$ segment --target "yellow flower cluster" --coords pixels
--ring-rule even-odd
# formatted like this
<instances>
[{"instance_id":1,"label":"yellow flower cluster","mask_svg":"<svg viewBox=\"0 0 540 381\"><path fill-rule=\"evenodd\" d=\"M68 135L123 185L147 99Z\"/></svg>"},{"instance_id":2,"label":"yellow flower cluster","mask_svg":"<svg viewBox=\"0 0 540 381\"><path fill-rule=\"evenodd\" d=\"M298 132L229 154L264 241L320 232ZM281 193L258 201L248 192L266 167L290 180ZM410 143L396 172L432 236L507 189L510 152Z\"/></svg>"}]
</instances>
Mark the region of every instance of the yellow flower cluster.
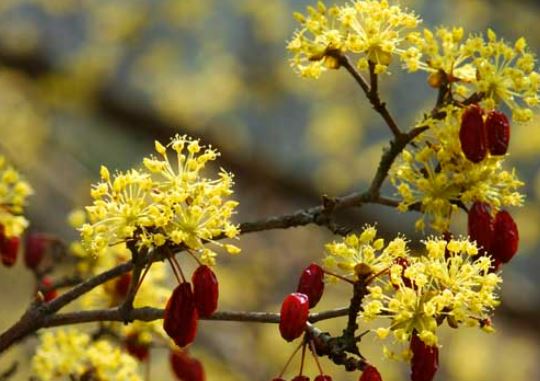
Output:
<instances>
[{"instance_id":1,"label":"yellow flower cluster","mask_svg":"<svg viewBox=\"0 0 540 381\"><path fill-rule=\"evenodd\" d=\"M239 234L239 229L229 221L238 202L226 199L232 194L233 179L231 174L221 170L218 179L209 179L202 176L201 172L209 161L215 160L219 154L214 150L200 146L198 140L176 135L166 147L156 141L155 146L158 157L153 156L143 159L143 168L139 170L134 169L111 176L107 168L101 167L101 182L94 186L91 192L94 201L93 205L86 208L89 222L81 227L82 242L85 249L94 254L101 254L110 246L134 240L139 248L152 249L166 244L183 245L190 249L200 252L202 261L214 265L216 253L203 245L209 241L223 247L233 255L240 251L237 247L229 244L223 245L211 239L223 235L232 239ZM170 163L167 147L172 149L176 158Z\"/></svg>"},{"instance_id":2,"label":"yellow flower cluster","mask_svg":"<svg viewBox=\"0 0 540 381\"><path fill-rule=\"evenodd\" d=\"M301 76L311 78L318 78L322 72L328 69L337 69L340 63L335 59L336 53L351 53L359 55L357 67L362 70L367 70L369 61L374 62L376 73L384 73L391 62L393 55L400 55L405 52L401 45L405 42L407 30L416 28L420 21L414 13L405 11L396 5L390 5L387 0L357 0L342 7L334 6L328 8L320 1L316 7L308 7L306 15L295 13L295 17L301 23L301 28L297 30L287 47L292 53L291 66L296 69Z\"/></svg>"},{"instance_id":3,"label":"yellow flower cluster","mask_svg":"<svg viewBox=\"0 0 540 381\"><path fill-rule=\"evenodd\" d=\"M480 327L489 332L493 329L489 323L490 314L500 303L496 294L502 280L498 274L490 272L491 260L487 257L478 255L478 250L475 244L465 239L453 239L448 242L443 239L433 238L423 242L426 251L423 255L406 257L406 262L402 261L392 264L389 268L389 276L378 277L364 299L363 310L360 315L363 320L370 321L380 317L385 319L378 319L376 324L382 323L375 331L380 339L385 339L391 334L398 343L408 343L413 332L417 332L420 339L430 346L437 345L437 329L446 320L449 326L456 328L460 326ZM391 355L387 348L385 352Z\"/></svg>"},{"instance_id":4,"label":"yellow flower cluster","mask_svg":"<svg viewBox=\"0 0 540 381\"><path fill-rule=\"evenodd\" d=\"M142 381L138 373L136 360L129 355L105 340L92 341L89 335L73 329L68 330L48 331L40 335L40 343L32 362L32 371L35 378L40 381L69 380L74 378L79 379L94 379L102 381Z\"/></svg>"},{"instance_id":5,"label":"yellow flower cluster","mask_svg":"<svg viewBox=\"0 0 540 381\"><path fill-rule=\"evenodd\" d=\"M323 260L324 267L329 270L337 270L344 275L352 279L357 280L359 276L368 271L375 274L385 270L394 263L395 259L409 255L405 239L398 237L393 240L385 246L384 238L377 238L377 231L375 227L369 225L365 227L360 235L350 234L341 241L336 241L326 244L325 249L327 255Z\"/></svg>"},{"instance_id":6,"label":"yellow flower cluster","mask_svg":"<svg viewBox=\"0 0 540 381\"><path fill-rule=\"evenodd\" d=\"M20 175L14 168L7 164L5 157L0 154L0 229L3 229L3 234L7 237L20 236L28 225L28 221L21 215L25 206L27 197L33 193L32 189L28 183L22 179Z\"/></svg>"},{"instance_id":7,"label":"yellow flower cluster","mask_svg":"<svg viewBox=\"0 0 540 381\"><path fill-rule=\"evenodd\" d=\"M436 329L446 320L453 328L463 325L470 327L481 327L487 330L491 327L487 322L492 311L499 303L496 292L502 280L498 274L490 272L491 261L488 257L480 256L476 245L465 239L453 239L448 242L439 238L431 238L424 242L425 252L418 256L412 256L407 246L407 242L400 236L385 244L382 238L377 238L377 230L372 226L366 226L360 234L351 234L340 241L327 244L326 249L327 254L323 261L324 267L331 271L337 271L350 279L358 279L359 274L369 281L368 292L364 298L360 318L367 322L380 318L375 324L381 323L375 330L379 338L384 339L392 333L397 342L408 342L414 330L418 333L420 338L428 345L437 345ZM385 353L392 353L386 348Z\"/></svg>"},{"instance_id":8,"label":"yellow flower cluster","mask_svg":"<svg viewBox=\"0 0 540 381\"><path fill-rule=\"evenodd\" d=\"M504 156L490 156L479 163L474 163L467 159L463 153L459 137L463 109L455 106L448 106L442 110L446 115L442 120L431 118L423 121L420 125L429 126L428 130L415 139L413 148L405 149L390 171L390 178L402 199L398 209L405 212L413 205L419 205L422 211L422 215L416 225L419 230L424 229L426 220L437 232L443 232L448 230L452 213L460 203L466 205L478 201L487 202L496 210L504 206L520 206L523 202L523 196L516 190L524 184L517 179L514 170L508 171L503 169Z\"/></svg>"},{"instance_id":9,"label":"yellow flower cluster","mask_svg":"<svg viewBox=\"0 0 540 381\"><path fill-rule=\"evenodd\" d=\"M529 121L533 114L530 108L539 104L540 75L535 69L536 59L527 47L525 39L520 37L512 46L500 39L496 35L492 30L488 30L487 38L481 35L470 35L465 38L463 28L450 29L440 27L434 33L427 29L420 33L411 33L407 40L413 44L403 56L407 68L412 72L420 69L430 72L429 82L437 88L441 83L443 75L450 84L454 94L465 99L473 94L483 94L482 107L489 110L497 108L502 101L512 110L513 119L517 121Z\"/></svg>"}]
</instances>

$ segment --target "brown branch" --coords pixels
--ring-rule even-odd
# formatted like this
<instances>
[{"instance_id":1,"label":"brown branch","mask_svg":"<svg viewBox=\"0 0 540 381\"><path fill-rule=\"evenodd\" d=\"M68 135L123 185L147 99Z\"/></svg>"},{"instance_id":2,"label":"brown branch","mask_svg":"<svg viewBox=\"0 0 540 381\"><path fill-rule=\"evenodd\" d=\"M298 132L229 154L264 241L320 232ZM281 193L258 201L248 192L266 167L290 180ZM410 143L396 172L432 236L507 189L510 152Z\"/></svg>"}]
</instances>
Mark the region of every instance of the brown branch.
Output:
<instances>
[{"instance_id":1,"label":"brown branch","mask_svg":"<svg viewBox=\"0 0 540 381\"><path fill-rule=\"evenodd\" d=\"M380 114L396 138L403 135L397 124L386 107L386 103L381 100L378 89L378 77L375 71L375 63L369 61L370 85L359 71L355 68L354 64L350 61L349 57L336 50L327 53L337 59L340 65L344 67L361 87L375 111Z\"/></svg>"},{"instance_id":2,"label":"brown branch","mask_svg":"<svg viewBox=\"0 0 540 381\"><path fill-rule=\"evenodd\" d=\"M143 307L130 310L127 317L121 308L103 309L98 310L78 311L52 315L44 320L42 327L49 327L96 322L114 321L123 322L126 317L131 321L137 320L148 322L161 319L163 318L164 310L159 308ZM201 318L202 320L219 321L253 322L278 324L280 320L280 313L260 312L232 311L219 311L207 318ZM344 316L348 315L349 307L339 308L310 314L308 320L312 323Z\"/></svg>"}]
</instances>

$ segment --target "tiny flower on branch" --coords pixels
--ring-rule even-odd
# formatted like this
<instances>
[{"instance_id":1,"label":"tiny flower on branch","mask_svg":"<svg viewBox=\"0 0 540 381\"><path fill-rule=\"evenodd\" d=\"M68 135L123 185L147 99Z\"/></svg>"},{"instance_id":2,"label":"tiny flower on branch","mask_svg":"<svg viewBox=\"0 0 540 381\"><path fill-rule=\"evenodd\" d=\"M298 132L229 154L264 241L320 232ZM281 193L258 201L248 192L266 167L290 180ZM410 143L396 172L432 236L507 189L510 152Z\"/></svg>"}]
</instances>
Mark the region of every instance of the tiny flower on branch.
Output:
<instances>
[{"instance_id":1,"label":"tiny flower on branch","mask_svg":"<svg viewBox=\"0 0 540 381\"><path fill-rule=\"evenodd\" d=\"M303 77L318 78L324 70L339 68L340 64L336 56L340 54L352 53L357 59L357 67L362 70L367 70L370 62L374 64L376 73L385 73L392 60L394 55L400 55L404 53L403 45L408 31L416 28L420 21L415 14L401 8L397 5L392 5L386 0L356 0L343 6L326 7L323 2L319 2L316 7L309 6L305 15L296 12L295 17L302 26L295 33L287 47L292 54L291 65Z\"/></svg>"},{"instance_id":2,"label":"tiny flower on branch","mask_svg":"<svg viewBox=\"0 0 540 381\"><path fill-rule=\"evenodd\" d=\"M111 175L106 167L101 168L101 181L92 188L93 205L87 208L89 222L80 227L84 246L90 253L101 254L109 246L128 241L134 241L139 249L144 248L152 249L165 245L183 245L199 253L203 262L212 266L215 262L216 252L204 246L207 241L224 248L235 255L239 250L235 245L217 243L213 238L223 235L232 239L239 234L238 228L230 220L238 203L227 199L232 193L232 175L222 170L217 180L204 177L201 172L209 162L215 160L218 154L214 149L201 146L197 141L177 134L166 147L157 142L155 146L158 157L150 156L143 160L144 168ZM176 156L173 162L169 161L168 146Z\"/></svg>"}]
</instances>

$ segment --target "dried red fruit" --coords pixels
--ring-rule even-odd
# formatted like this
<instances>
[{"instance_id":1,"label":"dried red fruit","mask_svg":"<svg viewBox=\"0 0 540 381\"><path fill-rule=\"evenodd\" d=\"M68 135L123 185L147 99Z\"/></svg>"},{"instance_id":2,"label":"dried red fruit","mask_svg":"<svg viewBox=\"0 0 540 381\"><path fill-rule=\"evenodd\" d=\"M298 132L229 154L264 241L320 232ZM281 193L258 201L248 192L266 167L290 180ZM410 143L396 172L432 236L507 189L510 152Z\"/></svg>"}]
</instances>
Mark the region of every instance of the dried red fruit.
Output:
<instances>
[{"instance_id":1,"label":"dried red fruit","mask_svg":"<svg viewBox=\"0 0 540 381\"><path fill-rule=\"evenodd\" d=\"M200 317L209 317L216 311L218 306L219 288L217 277L213 271L207 265L202 265L197 268L192 277L195 304Z\"/></svg>"},{"instance_id":2,"label":"dried red fruit","mask_svg":"<svg viewBox=\"0 0 540 381\"><path fill-rule=\"evenodd\" d=\"M163 327L166 332L175 342L179 347L183 347L193 342L196 336L198 321L198 313L195 305L193 293L191 288L191 284L187 282L183 282L176 287L170 297L167 303L164 314L164 320Z\"/></svg>"},{"instance_id":3,"label":"dried red fruit","mask_svg":"<svg viewBox=\"0 0 540 381\"><path fill-rule=\"evenodd\" d=\"M462 150L467 159L475 163L482 161L487 156L487 140L484 122L483 119L483 111L478 105L471 105L463 112L459 136Z\"/></svg>"},{"instance_id":4,"label":"dried red fruit","mask_svg":"<svg viewBox=\"0 0 540 381\"><path fill-rule=\"evenodd\" d=\"M203 381L206 379L203 367L200 361L194 358L190 357L186 351L181 351L175 350L170 352L170 358L169 358L171 367L176 378L182 381Z\"/></svg>"},{"instance_id":5,"label":"dried red fruit","mask_svg":"<svg viewBox=\"0 0 540 381\"><path fill-rule=\"evenodd\" d=\"M300 293L290 293L284 300L281 307L279 329L282 337L289 342L301 336L305 329L309 312L309 300L307 295Z\"/></svg>"},{"instance_id":6,"label":"dried red fruit","mask_svg":"<svg viewBox=\"0 0 540 381\"><path fill-rule=\"evenodd\" d=\"M0 237L0 250L1 260L3 264L7 267L11 267L15 264L17 257L19 249L20 241L20 237L6 237L2 234Z\"/></svg>"},{"instance_id":7,"label":"dried red fruit","mask_svg":"<svg viewBox=\"0 0 540 381\"><path fill-rule=\"evenodd\" d=\"M115 295L119 300L123 300L127 295L128 294L132 278L132 277L131 273L125 273L122 275L117 279L116 280L114 284L114 291Z\"/></svg>"},{"instance_id":8,"label":"dried red fruit","mask_svg":"<svg viewBox=\"0 0 540 381\"><path fill-rule=\"evenodd\" d=\"M285 379L279 377L277 378L273 378L272 381L285 381Z\"/></svg>"},{"instance_id":9,"label":"dried red fruit","mask_svg":"<svg viewBox=\"0 0 540 381\"><path fill-rule=\"evenodd\" d=\"M489 150L492 155L504 155L507 151L510 139L510 124L508 119L505 114L499 111L492 111L488 113L485 125Z\"/></svg>"},{"instance_id":10,"label":"dried red fruit","mask_svg":"<svg viewBox=\"0 0 540 381\"><path fill-rule=\"evenodd\" d=\"M48 241L46 237L41 234L35 233L28 235L25 240L24 259L26 267L32 270L34 270L38 267L41 262L46 250Z\"/></svg>"},{"instance_id":11,"label":"dried red fruit","mask_svg":"<svg viewBox=\"0 0 540 381\"><path fill-rule=\"evenodd\" d=\"M53 281L51 277L47 276L43 277L40 283L40 289L47 289L47 290L43 292L44 302L48 302L54 299L58 296L58 291L55 289L50 289L53 285Z\"/></svg>"},{"instance_id":12,"label":"dried red fruit","mask_svg":"<svg viewBox=\"0 0 540 381\"><path fill-rule=\"evenodd\" d=\"M493 219L491 215L491 209L489 204L477 201L473 203L468 213L468 234L472 240L476 241L477 245L487 251L490 251L494 234L494 228Z\"/></svg>"},{"instance_id":13,"label":"dried red fruit","mask_svg":"<svg viewBox=\"0 0 540 381\"><path fill-rule=\"evenodd\" d=\"M294 381L308 381L310 380L309 377L303 375L299 375L295 377L291 380Z\"/></svg>"},{"instance_id":14,"label":"dried red fruit","mask_svg":"<svg viewBox=\"0 0 540 381\"><path fill-rule=\"evenodd\" d=\"M494 236L491 249L491 253L495 260L495 262L506 263L510 261L516 253L518 248L519 238L518 229L516 224L509 212L502 210L496 214L494 225Z\"/></svg>"},{"instance_id":15,"label":"dried red fruit","mask_svg":"<svg viewBox=\"0 0 540 381\"><path fill-rule=\"evenodd\" d=\"M332 377L328 375L321 375L317 376L314 380L315 381L332 381Z\"/></svg>"},{"instance_id":16,"label":"dried red fruit","mask_svg":"<svg viewBox=\"0 0 540 381\"><path fill-rule=\"evenodd\" d=\"M437 346L428 346L420 339L415 332L412 336L410 344L410 348L412 352L411 367L411 381L432 381L438 369L439 357L438 359L439 351Z\"/></svg>"},{"instance_id":17,"label":"dried red fruit","mask_svg":"<svg viewBox=\"0 0 540 381\"><path fill-rule=\"evenodd\" d=\"M149 355L149 347L148 343L145 343L141 341L138 333L131 333L126 337L125 341L125 345L126 349L130 355L136 358L140 361L144 361L148 359Z\"/></svg>"},{"instance_id":18,"label":"dried red fruit","mask_svg":"<svg viewBox=\"0 0 540 381\"><path fill-rule=\"evenodd\" d=\"M362 374L359 379L359 381L382 381L382 377L378 371L374 366L368 365L364 370Z\"/></svg>"},{"instance_id":19,"label":"dried red fruit","mask_svg":"<svg viewBox=\"0 0 540 381\"><path fill-rule=\"evenodd\" d=\"M309 308L315 307L320 300L324 291L324 271L318 264L312 263L306 268L305 268L300 277L297 289L297 293L302 293L308 296L309 300Z\"/></svg>"}]
</instances>

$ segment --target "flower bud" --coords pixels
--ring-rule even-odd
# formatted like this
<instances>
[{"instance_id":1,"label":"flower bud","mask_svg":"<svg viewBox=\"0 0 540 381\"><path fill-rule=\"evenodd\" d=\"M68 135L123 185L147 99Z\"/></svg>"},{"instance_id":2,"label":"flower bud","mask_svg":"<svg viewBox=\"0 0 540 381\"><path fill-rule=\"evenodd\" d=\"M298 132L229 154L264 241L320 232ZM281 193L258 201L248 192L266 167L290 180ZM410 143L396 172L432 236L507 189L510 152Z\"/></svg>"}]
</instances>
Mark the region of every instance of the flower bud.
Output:
<instances>
[{"instance_id":1,"label":"flower bud","mask_svg":"<svg viewBox=\"0 0 540 381\"><path fill-rule=\"evenodd\" d=\"M476 241L477 245L486 251L490 251L491 249L494 233L494 226L489 204L475 201L468 212L468 233L471 239L472 240Z\"/></svg>"},{"instance_id":2,"label":"flower bud","mask_svg":"<svg viewBox=\"0 0 540 381\"><path fill-rule=\"evenodd\" d=\"M509 212L502 210L496 214L494 225L494 236L491 253L495 259L495 262L505 263L509 262L516 253L518 248L519 238L518 229L516 224Z\"/></svg>"},{"instance_id":3,"label":"flower bud","mask_svg":"<svg viewBox=\"0 0 540 381\"><path fill-rule=\"evenodd\" d=\"M48 302L54 299L58 296L58 292L56 289L52 289L50 288L54 285L51 277L47 276L44 277L43 277L40 283L40 289L47 289L47 290L43 292L44 302Z\"/></svg>"},{"instance_id":4,"label":"flower bud","mask_svg":"<svg viewBox=\"0 0 540 381\"><path fill-rule=\"evenodd\" d=\"M492 111L488 113L485 126L486 126L486 130L489 150L492 155L502 155L506 154L508 148L510 137L510 124L508 119L505 114L499 111Z\"/></svg>"},{"instance_id":5,"label":"flower bud","mask_svg":"<svg viewBox=\"0 0 540 381\"><path fill-rule=\"evenodd\" d=\"M219 292L218 281L214 272L207 265L202 265L197 268L192 277L195 304L198 311L199 316L204 317L210 317L217 309Z\"/></svg>"},{"instance_id":6,"label":"flower bud","mask_svg":"<svg viewBox=\"0 0 540 381\"><path fill-rule=\"evenodd\" d=\"M148 343L145 343L140 340L139 334L135 332L128 335L125 340L125 347L129 354L137 359L142 362L148 359L149 355L149 347Z\"/></svg>"},{"instance_id":7,"label":"flower bud","mask_svg":"<svg viewBox=\"0 0 540 381\"><path fill-rule=\"evenodd\" d=\"M200 361L196 359L189 356L187 352L183 351L175 350L170 352L170 364L174 374L178 380L183 381L203 381L206 379L203 367Z\"/></svg>"},{"instance_id":8,"label":"flower bud","mask_svg":"<svg viewBox=\"0 0 540 381\"><path fill-rule=\"evenodd\" d=\"M15 236L11 237L5 237L2 232L0 239L0 250L1 260L3 264L7 267L12 267L15 263L17 258L19 247L20 242L20 238Z\"/></svg>"},{"instance_id":9,"label":"flower bud","mask_svg":"<svg viewBox=\"0 0 540 381\"><path fill-rule=\"evenodd\" d=\"M324 289L324 271L318 264L313 263L306 268L305 268L300 277L297 289L297 293L302 293L308 296L309 300L309 308L313 308L320 300L322 296Z\"/></svg>"},{"instance_id":10,"label":"flower bud","mask_svg":"<svg viewBox=\"0 0 540 381\"><path fill-rule=\"evenodd\" d=\"M41 262L46 250L47 246L47 239L41 234L35 234L29 234L26 238L24 252L24 258L25 264L28 269L34 270L38 267Z\"/></svg>"},{"instance_id":11,"label":"flower bud","mask_svg":"<svg viewBox=\"0 0 540 381\"><path fill-rule=\"evenodd\" d=\"M410 348L412 353L411 366L411 381L432 381L438 369L438 357L439 351L437 346L428 346L420 339L416 333L413 333L410 344Z\"/></svg>"},{"instance_id":12,"label":"flower bud","mask_svg":"<svg viewBox=\"0 0 540 381\"><path fill-rule=\"evenodd\" d=\"M378 371L374 366L368 365L364 370L362 374L359 379L359 381L382 381L382 377Z\"/></svg>"},{"instance_id":13,"label":"flower bud","mask_svg":"<svg viewBox=\"0 0 540 381\"><path fill-rule=\"evenodd\" d=\"M166 332L174 341L179 347L183 347L193 342L196 336L198 321L198 315L190 283L184 281L175 288L167 303L164 314L164 320L163 327Z\"/></svg>"},{"instance_id":14,"label":"flower bud","mask_svg":"<svg viewBox=\"0 0 540 381\"><path fill-rule=\"evenodd\" d=\"M487 140L483 118L483 111L478 105L470 105L464 112L462 116L461 127L459 132L459 136L462 150L467 159L475 163L478 163L484 159L487 153Z\"/></svg>"},{"instance_id":15,"label":"flower bud","mask_svg":"<svg viewBox=\"0 0 540 381\"><path fill-rule=\"evenodd\" d=\"M289 342L301 336L305 329L309 312L309 300L307 295L300 293L290 293L284 300L281 307L279 329L282 337Z\"/></svg>"}]
</instances>

